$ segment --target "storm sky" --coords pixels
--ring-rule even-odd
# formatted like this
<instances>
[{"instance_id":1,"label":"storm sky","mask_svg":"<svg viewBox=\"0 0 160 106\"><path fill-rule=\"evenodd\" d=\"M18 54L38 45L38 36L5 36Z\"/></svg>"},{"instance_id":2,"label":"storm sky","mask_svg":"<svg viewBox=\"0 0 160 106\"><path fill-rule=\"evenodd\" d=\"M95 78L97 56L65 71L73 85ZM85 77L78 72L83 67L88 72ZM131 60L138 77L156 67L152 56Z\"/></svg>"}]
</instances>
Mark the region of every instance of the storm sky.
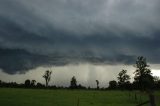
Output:
<instances>
[{"instance_id":1,"label":"storm sky","mask_svg":"<svg viewBox=\"0 0 160 106\"><path fill-rule=\"evenodd\" d=\"M160 0L0 0L0 70L1 80L11 80L11 78L17 81L22 82L18 76L23 76L27 79L27 73L33 72L37 77L42 76L42 69L46 70L48 68L55 67L56 75L60 76L54 80L65 82L64 75L58 74L57 71L60 67L64 72L70 72L69 77L75 74L74 70L78 70L80 74L79 79L86 84L95 78L101 78L97 76L103 76L103 80L109 80L114 77L108 77L103 75L108 73L114 76L123 68L130 69L130 73L134 70L133 65L138 55L146 57L148 62L154 67L156 63L156 71L160 70L160 68L157 68L160 63L160 20ZM88 70L89 72L88 77L85 77ZM104 71L100 71L102 67ZM41 72L41 75L37 74ZM63 72L59 71L59 73Z\"/></svg>"}]
</instances>

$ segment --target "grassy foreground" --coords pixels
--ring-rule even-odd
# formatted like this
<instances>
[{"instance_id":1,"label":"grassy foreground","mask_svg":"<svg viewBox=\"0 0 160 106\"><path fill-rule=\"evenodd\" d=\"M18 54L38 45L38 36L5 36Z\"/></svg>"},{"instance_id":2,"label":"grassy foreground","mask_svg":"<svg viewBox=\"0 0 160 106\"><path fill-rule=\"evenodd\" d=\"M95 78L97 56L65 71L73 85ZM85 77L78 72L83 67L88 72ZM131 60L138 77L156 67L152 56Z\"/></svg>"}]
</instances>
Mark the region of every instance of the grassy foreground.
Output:
<instances>
[{"instance_id":1,"label":"grassy foreground","mask_svg":"<svg viewBox=\"0 0 160 106\"><path fill-rule=\"evenodd\" d=\"M140 95L138 93L137 97L137 101L135 101L135 93L130 93L126 91L92 91L76 90L70 91L72 90L53 90L33 89L24 89L0 88L0 106L79 106L77 105L82 106L135 106L141 102L148 100L147 96L145 95L138 96ZM149 105L145 105L143 106L147 106Z\"/></svg>"}]
</instances>

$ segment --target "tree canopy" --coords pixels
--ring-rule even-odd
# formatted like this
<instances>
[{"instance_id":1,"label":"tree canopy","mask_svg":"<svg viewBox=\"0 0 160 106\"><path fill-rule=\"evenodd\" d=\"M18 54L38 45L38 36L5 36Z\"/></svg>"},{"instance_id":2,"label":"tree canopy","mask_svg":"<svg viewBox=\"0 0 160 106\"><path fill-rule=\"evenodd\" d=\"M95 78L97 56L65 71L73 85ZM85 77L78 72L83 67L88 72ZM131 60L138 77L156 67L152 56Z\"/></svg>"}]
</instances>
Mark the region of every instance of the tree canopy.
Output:
<instances>
[{"instance_id":1,"label":"tree canopy","mask_svg":"<svg viewBox=\"0 0 160 106\"><path fill-rule=\"evenodd\" d=\"M74 89L77 88L77 81L74 75L71 79L70 86L70 88Z\"/></svg>"},{"instance_id":2,"label":"tree canopy","mask_svg":"<svg viewBox=\"0 0 160 106\"><path fill-rule=\"evenodd\" d=\"M149 66L146 61L146 57L145 59L143 56L139 56L141 57L138 57L135 65L133 66L136 67L136 71L134 72L135 76L134 77L135 83L137 83L139 89L143 90L150 89L152 88L150 87L153 87L154 82L154 78L153 77L150 69L148 68Z\"/></svg>"},{"instance_id":3,"label":"tree canopy","mask_svg":"<svg viewBox=\"0 0 160 106\"><path fill-rule=\"evenodd\" d=\"M52 71L46 70L45 74L43 76L44 80L45 78L46 83L46 87L48 87L48 84L51 78Z\"/></svg>"}]
</instances>

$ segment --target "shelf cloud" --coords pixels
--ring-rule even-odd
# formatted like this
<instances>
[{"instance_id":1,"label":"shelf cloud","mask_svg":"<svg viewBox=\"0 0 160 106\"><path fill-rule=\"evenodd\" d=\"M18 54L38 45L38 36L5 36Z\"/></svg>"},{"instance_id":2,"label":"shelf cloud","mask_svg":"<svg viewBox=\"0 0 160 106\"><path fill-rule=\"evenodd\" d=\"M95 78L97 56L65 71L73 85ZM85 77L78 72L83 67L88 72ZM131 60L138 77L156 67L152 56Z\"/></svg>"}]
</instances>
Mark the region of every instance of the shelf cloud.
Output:
<instances>
[{"instance_id":1,"label":"shelf cloud","mask_svg":"<svg viewBox=\"0 0 160 106\"><path fill-rule=\"evenodd\" d=\"M160 41L160 20L160 6L159 8L160 0L98 0L27 0L1 0L0 3L0 68L5 72L11 74L19 73L23 73L30 69L33 69L40 66L50 66L48 65L63 66L69 64L89 63L94 64L109 64L113 65L118 64L133 64L137 56L145 56L151 64L160 64L160 47L159 49Z\"/></svg>"}]
</instances>

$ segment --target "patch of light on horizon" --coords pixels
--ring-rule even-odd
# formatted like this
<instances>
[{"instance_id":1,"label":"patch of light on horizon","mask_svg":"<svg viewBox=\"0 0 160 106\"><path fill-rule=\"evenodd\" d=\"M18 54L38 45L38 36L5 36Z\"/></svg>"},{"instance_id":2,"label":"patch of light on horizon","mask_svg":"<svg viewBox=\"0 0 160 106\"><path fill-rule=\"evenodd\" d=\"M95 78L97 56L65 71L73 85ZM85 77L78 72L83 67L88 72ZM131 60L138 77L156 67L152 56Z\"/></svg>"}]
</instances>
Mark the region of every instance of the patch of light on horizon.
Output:
<instances>
[{"instance_id":1,"label":"patch of light on horizon","mask_svg":"<svg viewBox=\"0 0 160 106\"><path fill-rule=\"evenodd\" d=\"M153 76L159 76L160 78L160 70L156 69L152 69L151 72L152 70Z\"/></svg>"}]
</instances>

